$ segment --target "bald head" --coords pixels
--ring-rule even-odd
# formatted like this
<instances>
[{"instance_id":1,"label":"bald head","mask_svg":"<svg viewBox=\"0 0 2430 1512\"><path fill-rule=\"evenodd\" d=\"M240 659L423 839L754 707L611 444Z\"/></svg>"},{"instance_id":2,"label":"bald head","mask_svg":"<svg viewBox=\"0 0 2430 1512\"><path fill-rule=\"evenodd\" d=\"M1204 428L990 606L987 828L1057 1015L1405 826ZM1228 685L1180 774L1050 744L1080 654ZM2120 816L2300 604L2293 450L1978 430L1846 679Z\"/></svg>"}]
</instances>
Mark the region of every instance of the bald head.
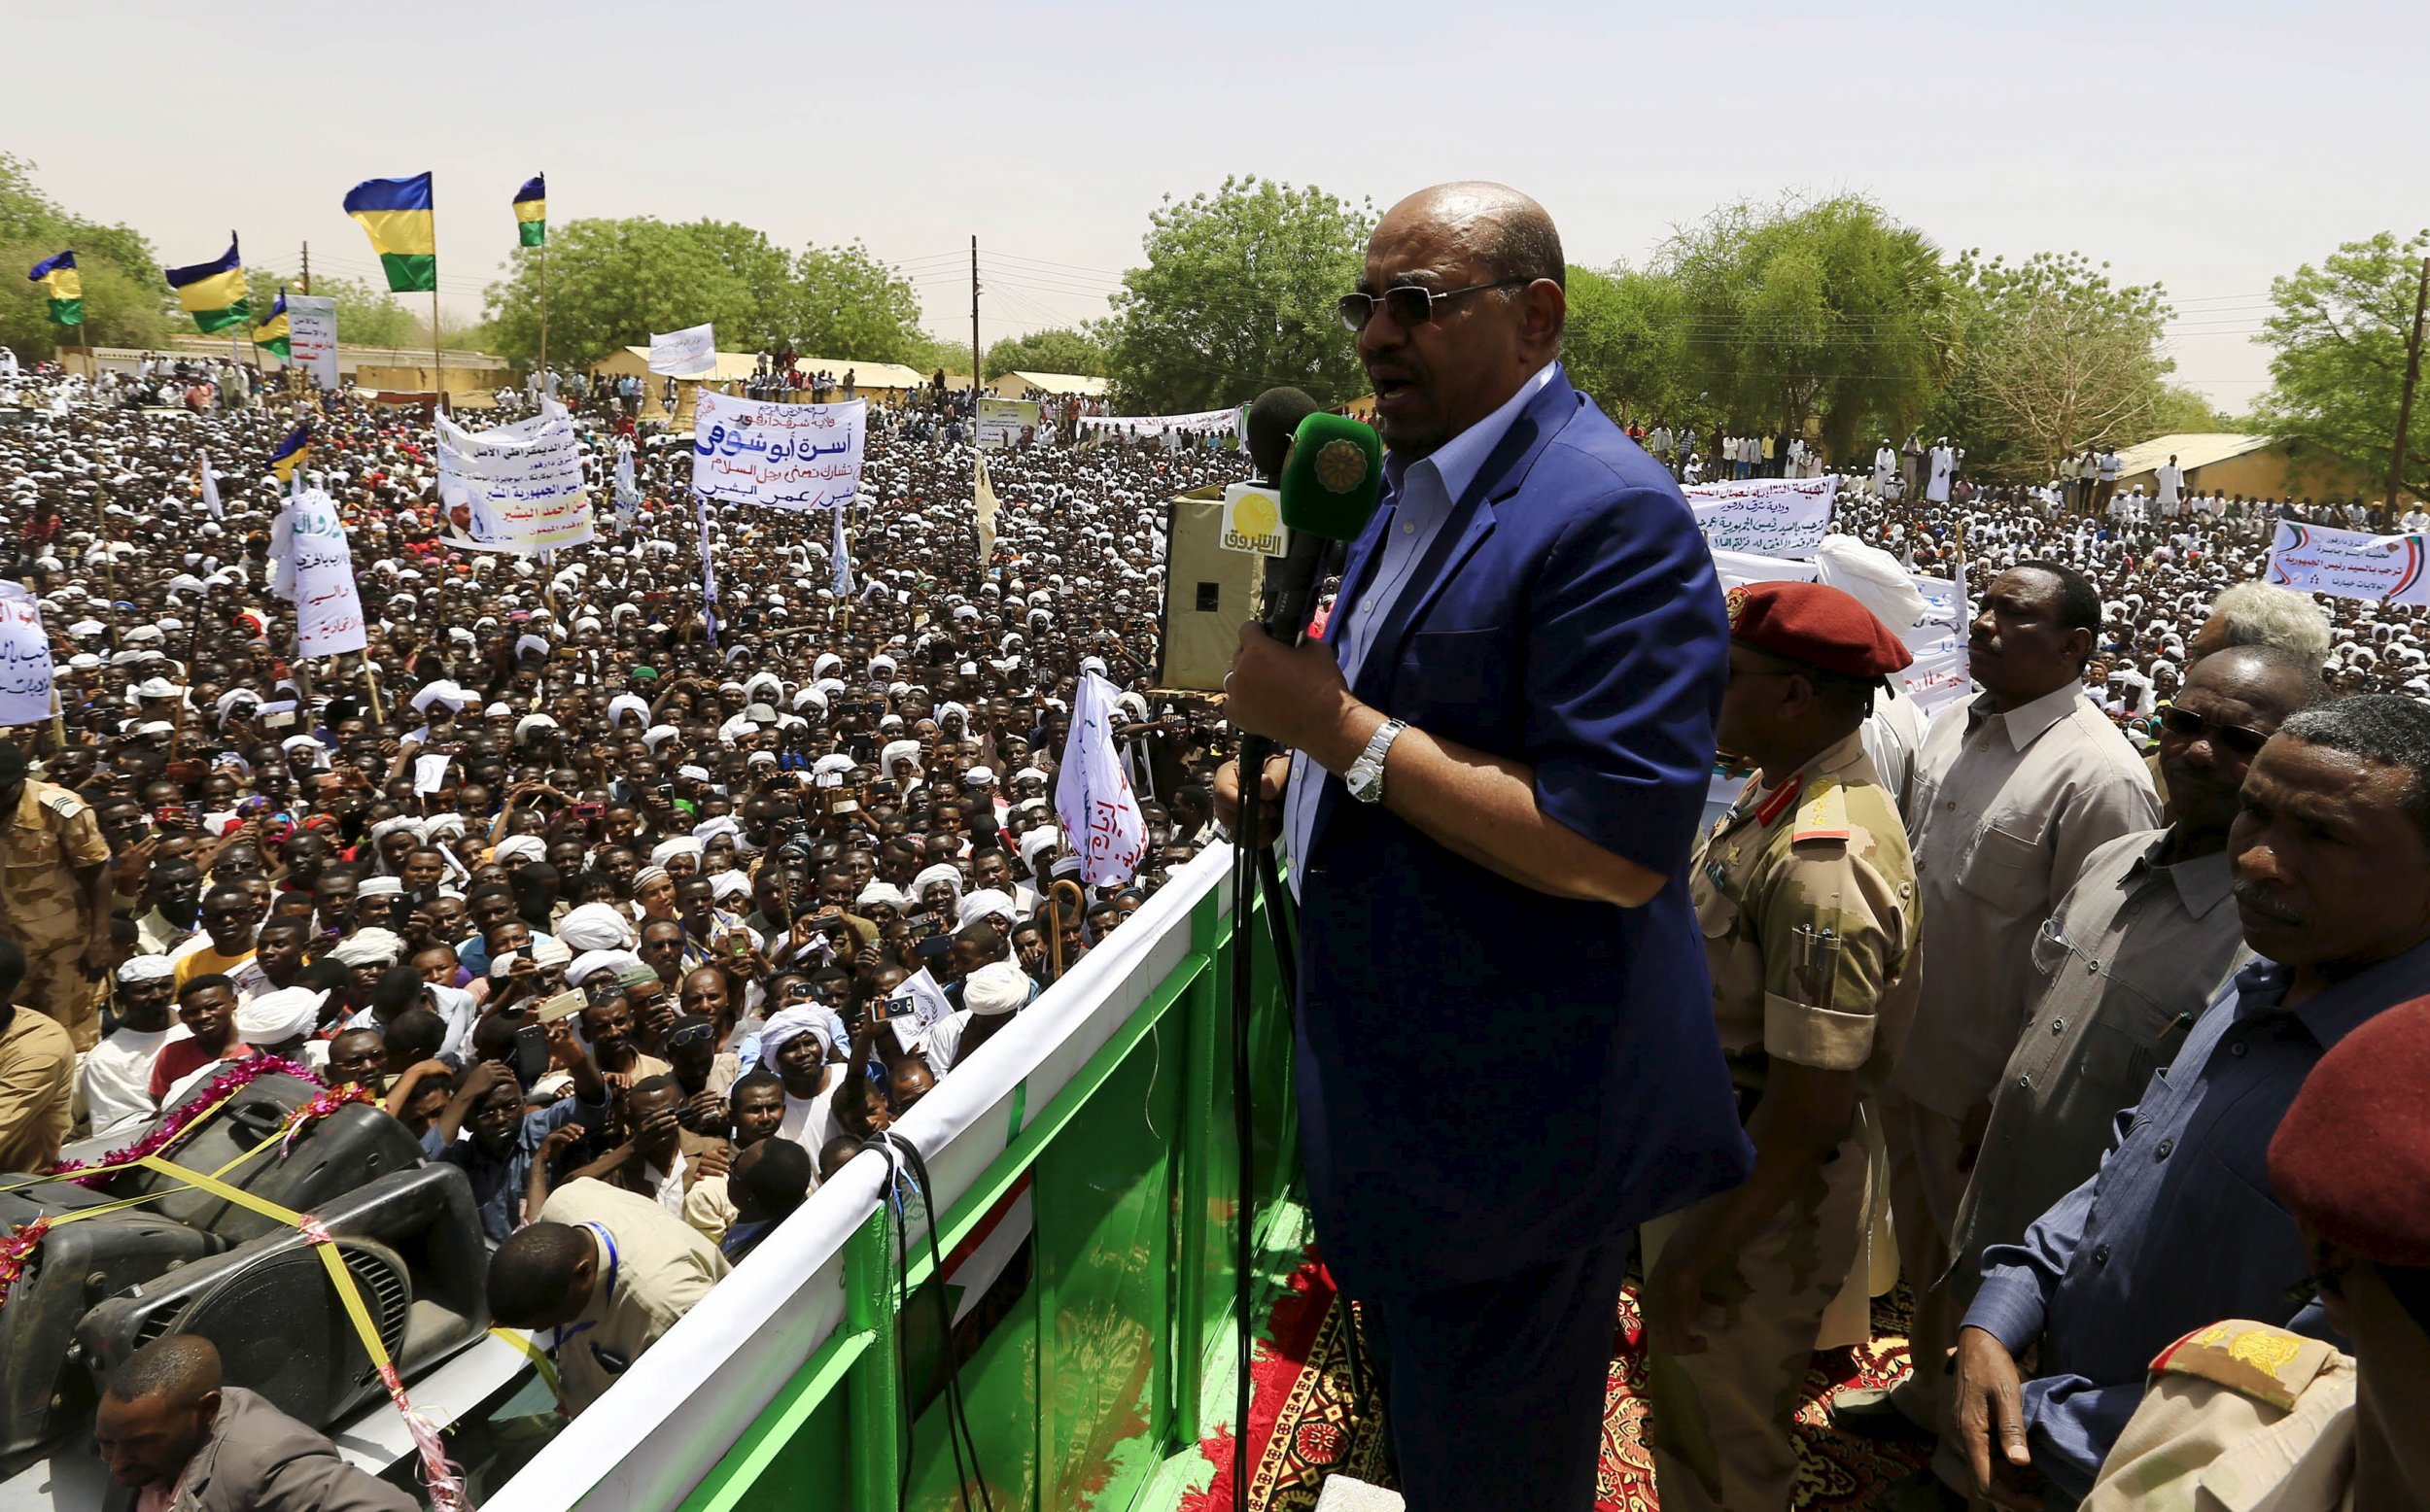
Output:
<instances>
[{"instance_id":1,"label":"bald head","mask_svg":"<svg viewBox=\"0 0 2430 1512\"><path fill-rule=\"evenodd\" d=\"M157 1395L174 1407L192 1407L206 1394L221 1389L223 1369L220 1355L209 1339L196 1334L173 1334L156 1339L134 1352L110 1375L106 1392L118 1400L130 1402Z\"/></svg>"},{"instance_id":2,"label":"bald head","mask_svg":"<svg viewBox=\"0 0 2430 1512\"><path fill-rule=\"evenodd\" d=\"M1492 183L1465 182L1437 186L1410 195L1387 210L1371 238L1358 288L1373 304L1359 326L1358 350L1376 395L1375 423L1396 454L1409 460L1427 455L1501 407L1558 355L1566 314L1565 273L1558 234L1543 207L1517 190ZM1394 290L1423 290L1432 297L1417 301ZM1354 320L1369 302L1349 300Z\"/></svg>"},{"instance_id":3,"label":"bald head","mask_svg":"<svg viewBox=\"0 0 2430 1512\"><path fill-rule=\"evenodd\" d=\"M1406 215L1454 232L1485 261L1494 279L1545 279L1565 288L1566 266L1557 230L1546 210L1530 196L1508 186L1488 181L1460 181L1431 187L1405 197L1385 214L1383 224Z\"/></svg>"}]
</instances>

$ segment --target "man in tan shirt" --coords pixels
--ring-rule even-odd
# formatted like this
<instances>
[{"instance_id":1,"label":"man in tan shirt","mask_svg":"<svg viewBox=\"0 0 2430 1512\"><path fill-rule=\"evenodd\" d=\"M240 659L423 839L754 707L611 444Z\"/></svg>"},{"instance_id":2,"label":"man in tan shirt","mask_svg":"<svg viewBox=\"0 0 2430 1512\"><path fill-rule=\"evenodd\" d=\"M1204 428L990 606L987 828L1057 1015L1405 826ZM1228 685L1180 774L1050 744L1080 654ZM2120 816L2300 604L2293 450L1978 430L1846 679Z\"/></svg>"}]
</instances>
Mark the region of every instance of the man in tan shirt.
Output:
<instances>
[{"instance_id":1,"label":"man in tan shirt","mask_svg":"<svg viewBox=\"0 0 2430 1512\"><path fill-rule=\"evenodd\" d=\"M28 777L25 755L14 742L0 739L0 934L17 942L27 955L23 1000L66 1028L80 1050L98 1043L100 983L111 965L109 849L92 809L70 789Z\"/></svg>"},{"instance_id":2,"label":"man in tan shirt","mask_svg":"<svg viewBox=\"0 0 2430 1512\"><path fill-rule=\"evenodd\" d=\"M1936 717L1920 753L1905 805L1923 906L1921 991L1910 1035L1883 1101L1893 1216L1903 1272L1920 1290L1943 1273L1967 1174L1989 1119L1993 1090L2025 1024L2036 934L2095 850L2125 834L2155 828L2161 816L2150 779L2135 750L2082 692L2081 681L2102 617L2099 595L2083 576L2059 564L2025 563L2001 572L1987 589L1969 630L1970 673L1985 692ZM1881 1392L1844 1392L1834 1403L1834 1418L1857 1429L1893 1410L1927 1432L1937 1420L1938 1369L1917 1371L1891 1404ZM1936 1338L1934 1318L1919 1316L1918 1337ZM1939 1330L1954 1337L1954 1318Z\"/></svg>"},{"instance_id":3,"label":"man in tan shirt","mask_svg":"<svg viewBox=\"0 0 2430 1512\"><path fill-rule=\"evenodd\" d=\"M16 1007L12 1000L25 973L25 953L12 941L0 936L0 1172L40 1173L53 1163L70 1127L75 1050L67 1031L44 1014Z\"/></svg>"},{"instance_id":4,"label":"man in tan shirt","mask_svg":"<svg viewBox=\"0 0 2430 1512\"><path fill-rule=\"evenodd\" d=\"M715 1245L651 1198L588 1178L570 1182L549 1195L537 1221L511 1235L492 1256L488 1293L496 1322L539 1332L558 1362L568 1413L579 1413L600 1396L731 1269Z\"/></svg>"}]
</instances>

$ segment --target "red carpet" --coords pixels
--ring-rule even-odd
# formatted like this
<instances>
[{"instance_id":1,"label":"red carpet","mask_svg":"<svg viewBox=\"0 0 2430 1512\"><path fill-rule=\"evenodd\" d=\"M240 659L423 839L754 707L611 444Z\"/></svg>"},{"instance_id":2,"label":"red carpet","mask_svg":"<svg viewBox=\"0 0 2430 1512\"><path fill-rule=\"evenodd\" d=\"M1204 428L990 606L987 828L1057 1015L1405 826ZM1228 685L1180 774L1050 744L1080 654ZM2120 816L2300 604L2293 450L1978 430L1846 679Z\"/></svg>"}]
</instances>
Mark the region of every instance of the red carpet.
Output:
<instances>
[{"instance_id":1,"label":"red carpet","mask_svg":"<svg viewBox=\"0 0 2430 1512\"><path fill-rule=\"evenodd\" d=\"M1255 1392L1250 1433L1251 1506L1266 1512L1305 1512L1314 1506L1325 1477L1339 1470L1371 1483L1390 1485L1380 1416L1356 1416L1346 1381L1346 1310L1321 1264L1311 1258L1292 1276L1289 1290L1275 1302L1253 1364ZM1904 1290L1875 1304L1873 1345L1816 1357L1796 1426L1801 1460L1795 1505L1832 1512L1865 1508L1886 1486L1906 1478L1923 1462L1922 1452L1831 1433L1825 1424L1822 1402L1839 1385L1886 1385L1907 1371ZM1650 1512L1657 1507L1650 1456L1644 1444L1642 1324L1632 1289L1622 1296L1617 1338L1620 1352L1611 1368L1598 1499L1599 1512ZM1199 1447L1217 1472L1207 1490L1183 1498L1182 1512L1231 1512L1232 1438L1218 1433Z\"/></svg>"}]
</instances>

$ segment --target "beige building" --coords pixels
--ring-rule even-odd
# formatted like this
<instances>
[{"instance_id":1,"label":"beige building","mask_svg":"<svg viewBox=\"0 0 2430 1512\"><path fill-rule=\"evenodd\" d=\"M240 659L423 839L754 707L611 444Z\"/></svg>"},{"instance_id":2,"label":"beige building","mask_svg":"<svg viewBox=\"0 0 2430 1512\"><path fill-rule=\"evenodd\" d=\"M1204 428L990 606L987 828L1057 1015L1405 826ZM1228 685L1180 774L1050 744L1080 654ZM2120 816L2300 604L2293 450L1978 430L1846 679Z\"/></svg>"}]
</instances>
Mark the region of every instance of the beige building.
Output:
<instances>
[{"instance_id":1,"label":"beige building","mask_svg":"<svg viewBox=\"0 0 2430 1512\"><path fill-rule=\"evenodd\" d=\"M2385 478L2309 449L2299 450L2263 435L2236 432L2198 432L2164 435L2121 451L2120 493L2140 486L2146 495L2157 494L2157 470L2173 455L2184 473L2188 492L2259 499L2380 500L2385 493Z\"/></svg>"}]
</instances>

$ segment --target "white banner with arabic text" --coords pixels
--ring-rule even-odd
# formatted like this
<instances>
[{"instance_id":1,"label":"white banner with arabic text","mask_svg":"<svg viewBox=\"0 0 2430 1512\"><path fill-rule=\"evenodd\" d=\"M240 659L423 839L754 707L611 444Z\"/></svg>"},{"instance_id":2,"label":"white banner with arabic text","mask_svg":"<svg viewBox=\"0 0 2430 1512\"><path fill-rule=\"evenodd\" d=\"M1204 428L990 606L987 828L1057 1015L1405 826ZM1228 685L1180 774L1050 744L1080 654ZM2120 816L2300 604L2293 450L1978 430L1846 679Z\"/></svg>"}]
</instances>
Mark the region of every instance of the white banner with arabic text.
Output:
<instances>
[{"instance_id":1,"label":"white banner with arabic text","mask_svg":"<svg viewBox=\"0 0 2430 1512\"><path fill-rule=\"evenodd\" d=\"M1687 486L1684 492L1710 548L1796 560L1812 560L1828 531L1839 478L1835 475L1809 479L1751 479Z\"/></svg>"},{"instance_id":2,"label":"white banner with arabic text","mask_svg":"<svg viewBox=\"0 0 2430 1512\"><path fill-rule=\"evenodd\" d=\"M2425 538L2422 534L2381 535L2282 520L2276 523L2265 581L2276 585L2346 599L2417 605L2430 603L2430 573L2425 573Z\"/></svg>"},{"instance_id":3,"label":"white banner with arabic text","mask_svg":"<svg viewBox=\"0 0 2430 1512\"><path fill-rule=\"evenodd\" d=\"M470 431L442 415L435 418L439 463L438 497L453 545L529 555L582 543L593 539L593 514L584 481L579 436L564 406L544 400L543 416L489 430Z\"/></svg>"},{"instance_id":4,"label":"white banner with arabic text","mask_svg":"<svg viewBox=\"0 0 2430 1512\"><path fill-rule=\"evenodd\" d=\"M865 443L867 401L859 399L830 404L790 404L739 398L704 389L699 394L694 429L693 489L711 498L785 509L816 509L848 505L857 493Z\"/></svg>"},{"instance_id":5,"label":"white banner with arabic text","mask_svg":"<svg viewBox=\"0 0 2430 1512\"><path fill-rule=\"evenodd\" d=\"M0 727L35 724L52 717L53 662L49 638L43 627L39 602L21 584L0 579Z\"/></svg>"}]
</instances>

